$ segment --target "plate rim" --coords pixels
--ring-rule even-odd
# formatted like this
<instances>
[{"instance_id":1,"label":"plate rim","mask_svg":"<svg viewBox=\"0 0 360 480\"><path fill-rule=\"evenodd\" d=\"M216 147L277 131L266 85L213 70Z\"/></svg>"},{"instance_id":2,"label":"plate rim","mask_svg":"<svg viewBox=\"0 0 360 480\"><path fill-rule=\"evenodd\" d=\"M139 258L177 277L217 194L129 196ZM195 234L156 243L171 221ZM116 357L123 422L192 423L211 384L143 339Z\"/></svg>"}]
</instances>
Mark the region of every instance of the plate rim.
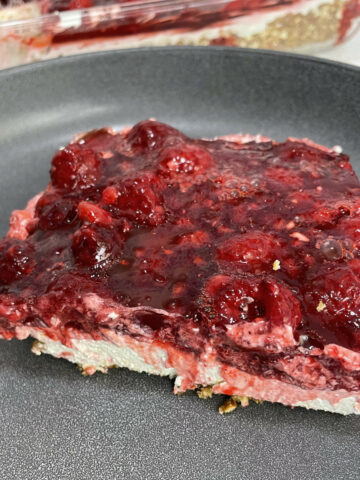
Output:
<instances>
[{"instance_id":1,"label":"plate rim","mask_svg":"<svg viewBox=\"0 0 360 480\"><path fill-rule=\"evenodd\" d=\"M232 56L245 57L255 57L280 58L290 62L292 60L304 62L308 64L314 64L348 71L356 74L360 74L360 66L304 54L281 51L223 46L162 46L160 47L138 47L83 53L44 60L37 61L4 69L0 71L0 81L17 74L50 68L54 66L66 64L80 63L89 59L94 58L94 59L114 56L121 56L130 54L134 56L146 53L160 55L172 53L176 55L185 52L186 55L190 55L194 52L206 55L222 55L227 54Z\"/></svg>"}]
</instances>

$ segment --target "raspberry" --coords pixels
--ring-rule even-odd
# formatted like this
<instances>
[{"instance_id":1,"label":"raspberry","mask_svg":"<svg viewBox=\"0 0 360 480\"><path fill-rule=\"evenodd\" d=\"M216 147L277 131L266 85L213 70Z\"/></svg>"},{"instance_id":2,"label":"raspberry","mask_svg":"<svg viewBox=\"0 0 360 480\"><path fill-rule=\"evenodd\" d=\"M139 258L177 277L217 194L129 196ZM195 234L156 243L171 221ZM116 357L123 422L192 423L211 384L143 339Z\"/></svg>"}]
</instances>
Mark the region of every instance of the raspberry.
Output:
<instances>
[{"instance_id":1,"label":"raspberry","mask_svg":"<svg viewBox=\"0 0 360 480\"><path fill-rule=\"evenodd\" d=\"M326 323L330 325L339 321L343 323L356 323L360 315L360 260L354 259L343 265L337 267L326 265L318 272L314 276L311 282L307 287L307 292L305 296L308 309L314 313L321 313L326 319ZM324 309L318 309L321 300Z\"/></svg>"},{"instance_id":2,"label":"raspberry","mask_svg":"<svg viewBox=\"0 0 360 480\"><path fill-rule=\"evenodd\" d=\"M13 244L6 248L8 241L4 240L0 247L0 283L5 284L11 284L13 281L18 280L27 275L30 274L34 267L35 263L33 256L34 252L32 247L25 242Z\"/></svg>"},{"instance_id":3,"label":"raspberry","mask_svg":"<svg viewBox=\"0 0 360 480\"><path fill-rule=\"evenodd\" d=\"M89 267L99 267L101 268L109 266L115 259L121 255L124 241L122 235L114 230L107 230L103 227L100 229L93 225L91 226L84 226L82 227L74 233L72 241L72 250L77 263Z\"/></svg>"},{"instance_id":4,"label":"raspberry","mask_svg":"<svg viewBox=\"0 0 360 480\"><path fill-rule=\"evenodd\" d=\"M117 200L119 193L115 186L109 186L105 188L102 195L102 200L105 205L115 204Z\"/></svg>"},{"instance_id":5,"label":"raspberry","mask_svg":"<svg viewBox=\"0 0 360 480\"><path fill-rule=\"evenodd\" d=\"M229 276L218 275L209 279L205 289L205 302L202 307L202 312L210 325L221 325L232 324L240 322L250 322L255 321L259 318L266 319L271 326L282 325L282 324L289 325L294 328L301 322L301 316L300 305L298 301L289 289L283 285L273 280L246 276L234 278Z\"/></svg>"},{"instance_id":6,"label":"raspberry","mask_svg":"<svg viewBox=\"0 0 360 480\"><path fill-rule=\"evenodd\" d=\"M255 280L252 284L247 278L235 279L229 276L219 275L210 278L205 288L205 297L210 303L201 309L207 319L209 324L231 324L243 321L250 321L263 316L265 312L261 302L254 301L255 294L258 294L259 285L259 281Z\"/></svg>"},{"instance_id":7,"label":"raspberry","mask_svg":"<svg viewBox=\"0 0 360 480\"><path fill-rule=\"evenodd\" d=\"M165 211L162 197L159 191L160 184L154 176L147 174L143 174L142 176L134 178L129 178L119 183L115 186L108 187L104 190L102 198L104 204L106 204L111 212L115 217L119 217L123 216L141 225L146 225L155 226L161 224L165 221Z\"/></svg>"},{"instance_id":8,"label":"raspberry","mask_svg":"<svg viewBox=\"0 0 360 480\"><path fill-rule=\"evenodd\" d=\"M68 192L74 190L93 186L97 183L101 176L100 160L96 154L91 149L82 149L78 144L72 144L59 151L54 155L50 172L51 180L53 185L58 188Z\"/></svg>"},{"instance_id":9,"label":"raspberry","mask_svg":"<svg viewBox=\"0 0 360 480\"><path fill-rule=\"evenodd\" d=\"M328 228L332 226L342 218L350 215L350 209L348 205L344 204L345 205L339 205L337 208L319 205L314 207L310 212L304 215L305 220L310 222L314 224L320 228Z\"/></svg>"},{"instance_id":10,"label":"raspberry","mask_svg":"<svg viewBox=\"0 0 360 480\"><path fill-rule=\"evenodd\" d=\"M291 290L284 285L271 279L267 279L262 282L260 290L260 297L265 307L266 316L270 321L273 326L278 325L290 325L294 330L301 322L302 316L299 301L291 291Z\"/></svg>"},{"instance_id":11,"label":"raspberry","mask_svg":"<svg viewBox=\"0 0 360 480\"><path fill-rule=\"evenodd\" d=\"M160 155L159 172L162 176L170 178L175 178L180 176L195 175L204 173L213 166L213 160L211 154L206 150L198 146L191 144L183 144L173 147L168 147L163 150Z\"/></svg>"},{"instance_id":12,"label":"raspberry","mask_svg":"<svg viewBox=\"0 0 360 480\"><path fill-rule=\"evenodd\" d=\"M40 198L36 206L36 213L39 219L38 227L43 230L53 230L70 225L76 217L76 204L70 200L65 200L59 197L55 194L46 193Z\"/></svg>"},{"instance_id":13,"label":"raspberry","mask_svg":"<svg viewBox=\"0 0 360 480\"><path fill-rule=\"evenodd\" d=\"M220 260L235 263L234 267L241 266L245 270L253 272L258 272L266 270L271 266L275 259L279 257L277 251L280 245L280 241L273 236L260 231L253 231L242 235L233 236L222 242L217 249L217 255Z\"/></svg>"},{"instance_id":14,"label":"raspberry","mask_svg":"<svg viewBox=\"0 0 360 480\"><path fill-rule=\"evenodd\" d=\"M94 204L85 201L81 201L78 206L78 214L80 218L84 221L89 221L87 222L106 225L112 224L112 220L111 215L100 207Z\"/></svg>"},{"instance_id":15,"label":"raspberry","mask_svg":"<svg viewBox=\"0 0 360 480\"><path fill-rule=\"evenodd\" d=\"M179 131L169 126L153 120L146 120L135 125L129 132L127 136L127 142L135 153L147 153L162 148L167 143L175 143L182 140L184 137Z\"/></svg>"}]
</instances>

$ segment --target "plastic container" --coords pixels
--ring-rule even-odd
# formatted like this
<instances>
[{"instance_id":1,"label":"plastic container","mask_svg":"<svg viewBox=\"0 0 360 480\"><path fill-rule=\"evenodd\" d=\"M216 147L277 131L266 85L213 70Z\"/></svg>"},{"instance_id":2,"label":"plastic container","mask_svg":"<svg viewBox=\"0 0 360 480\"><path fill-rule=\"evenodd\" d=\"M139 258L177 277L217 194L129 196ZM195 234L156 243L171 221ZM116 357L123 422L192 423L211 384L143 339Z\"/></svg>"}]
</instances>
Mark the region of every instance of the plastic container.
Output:
<instances>
[{"instance_id":1,"label":"plastic container","mask_svg":"<svg viewBox=\"0 0 360 480\"><path fill-rule=\"evenodd\" d=\"M312 53L344 41L357 30L360 13L359 0L180 0L135 0L109 4L109 0L94 0L107 5L96 5L89 8L66 10L81 5L93 5L93 0L43 0L14 6L0 7L0 69L34 61L94 51L144 46L175 45L226 45Z\"/></svg>"}]
</instances>

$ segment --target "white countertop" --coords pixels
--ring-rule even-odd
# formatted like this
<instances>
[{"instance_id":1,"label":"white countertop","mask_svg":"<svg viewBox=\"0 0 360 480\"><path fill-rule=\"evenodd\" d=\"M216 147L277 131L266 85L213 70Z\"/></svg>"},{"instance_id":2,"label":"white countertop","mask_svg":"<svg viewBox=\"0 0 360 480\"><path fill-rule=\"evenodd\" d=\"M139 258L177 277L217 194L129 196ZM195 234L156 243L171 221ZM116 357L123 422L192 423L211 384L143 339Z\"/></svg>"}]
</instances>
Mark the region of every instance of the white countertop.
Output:
<instances>
[{"instance_id":1,"label":"white countertop","mask_svg":"<svg viewBox=\"0 0 360 480\"><path fill-rule=\"evenodd\" d=\"M348 41L343 44L331 48L331 50L320 52L315 56L323 58L337 61L347 63L358 66L360 66L360 31L358 30Z\"/></svg>"}]
</instances>

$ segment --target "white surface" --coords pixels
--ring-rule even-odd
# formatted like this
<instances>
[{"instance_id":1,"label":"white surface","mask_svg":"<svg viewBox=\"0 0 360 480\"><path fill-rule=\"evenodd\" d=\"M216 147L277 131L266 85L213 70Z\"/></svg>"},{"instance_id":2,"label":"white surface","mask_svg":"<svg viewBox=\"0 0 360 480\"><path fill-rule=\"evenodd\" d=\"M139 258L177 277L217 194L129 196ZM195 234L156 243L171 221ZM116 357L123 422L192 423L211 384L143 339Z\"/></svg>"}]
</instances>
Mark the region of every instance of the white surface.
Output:
<instances>
[{"instance_id":1,"label":"white surface","mask_svg":"<svg viewBox=\"0 0 360 480\"><path fill-rule=\"evenodd\" d=\"M341 45L332 48L327 51L321 52L315 56L323 58L341 62L348 63L353 65L360 66L360 29L352 35L352 37L348 41Z\"/></svg>"}]
</instances>

